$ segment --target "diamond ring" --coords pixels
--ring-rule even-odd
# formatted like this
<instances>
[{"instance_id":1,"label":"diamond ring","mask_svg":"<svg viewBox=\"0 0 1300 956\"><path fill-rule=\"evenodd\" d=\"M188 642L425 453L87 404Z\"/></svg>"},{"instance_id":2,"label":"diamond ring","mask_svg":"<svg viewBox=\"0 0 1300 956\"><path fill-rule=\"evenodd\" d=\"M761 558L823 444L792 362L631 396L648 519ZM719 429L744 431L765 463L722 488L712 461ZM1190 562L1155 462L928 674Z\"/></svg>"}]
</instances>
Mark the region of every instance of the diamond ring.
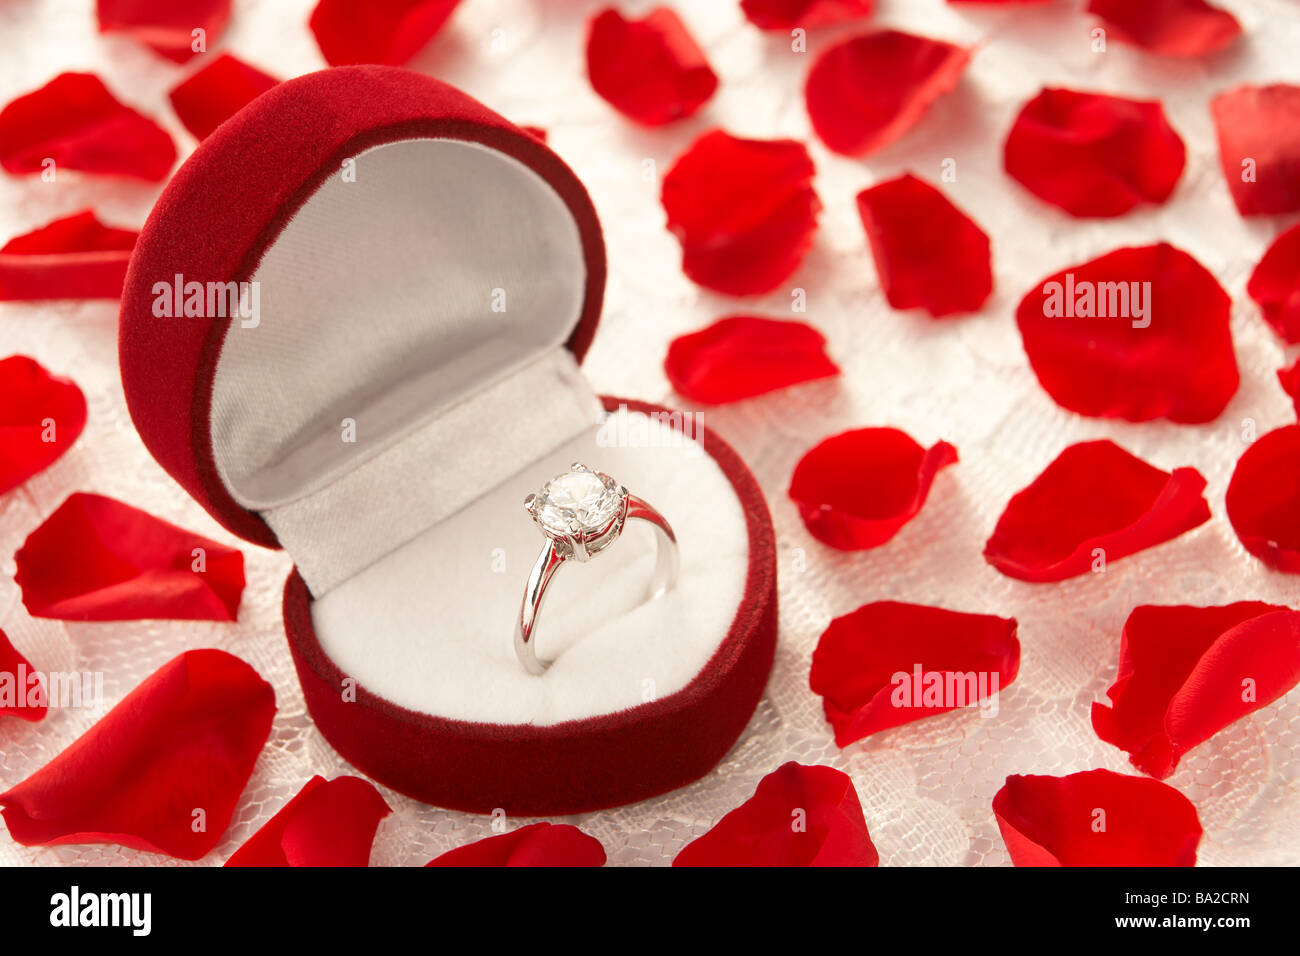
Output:
<instances>
[{"instance_id":1,"label":"diamond ring","mask_svg":"<svg viewBox=\"0 0 1300 956\"><path fill-rule=\"evenodd\" d=\"M541 675L551 663L538 657L535 647L536 622L551 578L561 565L570 561L584 562L607 549L618 539L628 518L645 520L656 530L657 556L646 600L653 600L674 587L679 563L675 533L660 513L609 476L576 462L569 471L550 480L539 492L524 499L525 508L547 539L530 575L515 630L514 647L520 662L530 674Z\"/></svg>"}]
</instances>

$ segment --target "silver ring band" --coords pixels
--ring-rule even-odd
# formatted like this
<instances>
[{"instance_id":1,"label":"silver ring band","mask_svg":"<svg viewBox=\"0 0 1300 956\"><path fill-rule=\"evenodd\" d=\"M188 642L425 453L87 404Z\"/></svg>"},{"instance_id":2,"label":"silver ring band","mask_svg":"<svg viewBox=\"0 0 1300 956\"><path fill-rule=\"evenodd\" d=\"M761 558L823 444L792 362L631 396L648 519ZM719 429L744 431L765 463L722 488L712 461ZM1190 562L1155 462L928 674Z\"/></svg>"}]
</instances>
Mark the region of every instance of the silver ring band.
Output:
<instances>
[{"instance_id":1,"label":"silver ring band","mask_svg":"<svg viewBox=\"0 0 1300 956\"><path fill-rule=\"evenodd\" d=\"M530 495L524 504L547 538L530 574L514 633L514 648L521 665L532 675L542 675L552 662L539 657L536 651L536 624L552 577L563 564L574 561L584 562L609 547L620 535L628 519L646 520L656 530L656 560L645 600L658 599L675 585L680 564L675 534L663 515L608 476L576 463L567 475L556 476L538 495Z\"/></svg>"}]
</instances>

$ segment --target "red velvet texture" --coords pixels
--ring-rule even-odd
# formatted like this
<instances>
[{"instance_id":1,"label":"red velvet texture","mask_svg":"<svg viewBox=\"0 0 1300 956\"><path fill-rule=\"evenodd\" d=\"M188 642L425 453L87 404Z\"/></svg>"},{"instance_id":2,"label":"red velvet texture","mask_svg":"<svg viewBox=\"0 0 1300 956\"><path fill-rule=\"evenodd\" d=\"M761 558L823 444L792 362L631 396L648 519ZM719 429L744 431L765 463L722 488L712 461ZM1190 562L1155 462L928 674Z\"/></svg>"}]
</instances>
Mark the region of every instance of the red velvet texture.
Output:
<instances>
[{"instance_id":1,"label":"red velvet texture","mask_svg":"<svg viewBox=\"0 0 1300 956\"><path fill-rule=\"evenodd\" d=\"M501 808L513 816L550 816L590 811L630 803L681 787L709 772L739 737L760 699L772 665L777 635L776 561L774 535L766 503L754 477L734 451L710 431L703 430L703 446L730 479L746 515L749 552L745 592L727 636L709 663L686 687L672 695L616 713L547 726L490 724L448 720L404 709L357 685L354 702L344 701L344 675L319 645L312 624L309 592L295 571L286 583L284 608L288 641L312 718L333 747L357 768L387 786L424 802L481 814ZM666 411L658 406L607 397L607 409L624 404L633 411Z\"/></svg>"},{"instance_id":2,"label":"red velvet texture","mask_svg":"<svg viewBox=\"0 0 1300 956\"><path fill-rule=\"evenodd\" d=\"M280 84L251 103L209 136L175 174L150 214L134 250L123 291L119 337L119 352L125 396L136 428L154 457L216 520L233 533L263 546L279 546L274 533L260 516L237 503L221 481L213 458L210 421L213 379L230 318L159 319L152 314L154 283L182 274L187 282L247 282L268 248L309 197L348 158L379 144L420 137L459 139L492 147L529 166L558 192L577 221L586 259L587 279L583 310L567 344L580 360L591 340L600 312L606 273L605 254L599 223L587 193L572 171L548 147L448 84L397 67L357 66L323 70Z\"/></svg>"}]
</instances>

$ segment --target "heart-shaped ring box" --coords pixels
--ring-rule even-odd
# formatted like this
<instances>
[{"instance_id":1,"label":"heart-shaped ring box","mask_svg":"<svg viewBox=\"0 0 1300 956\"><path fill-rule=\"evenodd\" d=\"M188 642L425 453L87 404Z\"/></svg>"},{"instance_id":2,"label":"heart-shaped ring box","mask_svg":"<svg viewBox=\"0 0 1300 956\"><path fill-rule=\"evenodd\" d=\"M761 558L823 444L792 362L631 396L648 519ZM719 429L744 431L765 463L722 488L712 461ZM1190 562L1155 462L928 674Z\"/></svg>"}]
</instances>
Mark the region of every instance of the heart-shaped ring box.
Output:
<instances>
[{"instance_id":1,"label":"heart-shaped ring box","mask_svg":"<svg viewBox=\"0 0 1300 956\"><path fill-rule=\"evenodd\" d=\"M771 671L777 627L774 538L766 503L748 468L722 440L661 407L594 395L578 366L596 330L607 270L601 228L583 184L545 144L448 85L404 69L366 66L329 69L283 83L248 105L203 142L165 188L135 247L121 306L120 359L126 399L142 439L163 467L228 530L260 545L285 548L297 565L284 590L284 627L307 705L319 730L343 757L376 780L423 801L456 809L548 816L625 804L682 786L712 769L746 727ZM605 553L556 575L536 632L538 651L557 660L541 678L526 673L513 655L512 634L529 571L544 541L521 501L575 460L607 472L659 509L676 529L682 562L678 586L656 601L643 600L653 564L653 537L635 521Z\"/></svg>"}]
</instances>

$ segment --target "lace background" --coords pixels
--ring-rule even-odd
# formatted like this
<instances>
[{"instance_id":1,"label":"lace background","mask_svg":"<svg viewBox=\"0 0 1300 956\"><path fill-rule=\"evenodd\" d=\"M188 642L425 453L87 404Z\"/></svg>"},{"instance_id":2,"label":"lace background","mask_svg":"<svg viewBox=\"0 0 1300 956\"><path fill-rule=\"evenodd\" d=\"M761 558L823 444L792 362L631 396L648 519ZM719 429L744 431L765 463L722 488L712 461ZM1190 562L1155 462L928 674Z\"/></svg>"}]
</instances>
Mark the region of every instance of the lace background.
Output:
<instances>
[{"instance_id":1,"label":"lace background","mask_svg":"<svg viewBox=\"0 0 1300 956\"><path fill-rule=\"evenodd\" d=\"M1223 492L1243 445L1242 420L1254 419L1261 434L1295 419L1275 377L1285 351L1243 291L1254 262L1285 221L1239 217L1218 169L1208 98L1240 82L1300 81L1300 6L1287 0L1218 0L1240 18L1248 36L1229 51L1199 61L1164 60L1116 43L1094 54L1082 0L1023 7L950 6L940 0L881 0L875 22L980 47L961 85L899 142L862 162L836 158L810 137L801 84L812 56L840 31L814 32L806 55L791 52L788 36L763 34L743 21L735 0L675 3L722 79L718 95L700 115L662 130L636 129L592 93L584 76L582 20L600 4L575 0L466 0L442 34L409 65L458 85L516 122L541 126L590 189L605 227L612 273L601 327L584 367L598 390L683 405L669 390L659 362L671 337L737 311L789 317L790 290L742 303L704 292L684 278L645 160L660 174L700 131L718 124L741 136L805 138L812 147L824 209L814 249L789 285L807 290L807 318L825 332L844 376L705 413L705 420L739 449L768 493L780 549L781 639L771 684L746 733L716 770L690 787L632 806L568 819L603 841L612 864L661 864L751 794L760 778L787 760L830 764L852 775L883 864L1008 864L989 803L1007 774L1131 769L1124 753L1096 739L1087 711L1114 679L1122 622L1136 603L1212 604L1251 599L1300 605L1300 579L1268 571L1241 548L1224 515ZM108 707L181 650L212 645L241 656L274 685L279 709L273 731L226 835L203 863L220 863L312 776L350 772L308 719L283 639L279 600L290 560L231 538L185 495L144 451L124 407L116 363L116 306L103 302L0 304L0 354L25 353L78 382L90 403L88 429L64 459L0 500L0 626L40 670L103 670ZM1219 420L1195 427L1090 420L1060 410L1034 381L1012 319L1019 297L1046 274L1118 247L1164 238L1189 251L1216 275L1234 299L1232 326L1243 382ZM249 579L238 624L151 622L84 624L32 620L22 608L11 557L28 533L76 489L103 492L245 551ZM1002 694L996 719L954 711L837 749L807 680L812 649L830 618L886 597L1018 617L1023 654L1020 678ZM1033 478L1067 443L1106 435L1162 468L1193 464L1207 477L1214 519L1188 535L1096 574L1054 585L1026 585L998 574L981 559L981 547L1009 496ZM1188 168L1169 203L1112 221L1077 221L1031 197L1000 170L1000 146L1019 106L1046 84L1160 98L1188 147ZM958 178L943 189L993 236L997 290L981 314L944 322L891 310L882 297L853 199L861 188L909 169L937 183L943 158L955 158ZM962 463L940 475L925 510L886 547L856 555L833 552L810 538L784 492L795 461L820 438L869 423L900 426L925 445L943 436L958 446ZM1205 829L1202 864L1300 863L1300 690L1229 728L1188 755L1168 782L1195 802ZM172 114L165 92L198 65L179 68L126 38L96 35L91 0L18 0L0 5L0 101L33 90L62 70L95 70L120 99L166 124L184 152L194 144ZM90 205L111 225L139 226L157 194L156 187L66 174L56 184L0 175L0 234L9 237ZM310 0L236 0L231 28L215 45L283 78L324 66L306 23ZM431 808L381 788L394 813L381 824L371 862L410 866L492 832L487 818ZM103 714L65 709L36 724L0 720L0 789L36 771ZM2 837L0 864L124 864L177 862L113 846L21 847Z\"/></svg>"}]
</instances>

